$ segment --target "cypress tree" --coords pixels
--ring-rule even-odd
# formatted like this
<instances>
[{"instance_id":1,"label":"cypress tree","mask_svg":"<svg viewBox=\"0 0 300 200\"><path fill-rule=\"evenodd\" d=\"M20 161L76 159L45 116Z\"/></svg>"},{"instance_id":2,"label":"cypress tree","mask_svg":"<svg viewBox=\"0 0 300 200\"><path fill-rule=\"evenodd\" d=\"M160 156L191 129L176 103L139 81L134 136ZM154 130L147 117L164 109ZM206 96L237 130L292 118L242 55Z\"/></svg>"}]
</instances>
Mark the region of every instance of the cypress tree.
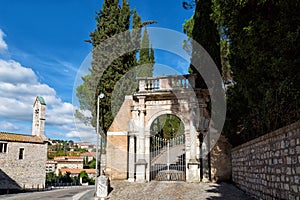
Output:
<instances>
[{"instance_id":1,"label":"cypress tree","mask_svg":"<svg viewBox=\"0 0 300 200\"><path fill-rule=\"evenodd\" d=\"M138 68L138 77L151 77L153 76L154 58L154 51L150 44L149 37L149 35L146 27L145 27L143 35L141 42L141 48L139 58L139 65L143 65Z\"/></svg>"},{"instance_id":2,"label":"cypress tree","mask_svg":"<svg viewBox=\"0 0 300 200\"><path fill-rule=\"evenodd\" d=\"M188 9L195 6L195 12L192 18L186 21L186 24L184 24L184 32L191 38L202 46L209 54L214 61L220 72L220 74L222 70L220 52L220 36L217 24L210 18L213 12L212 7L212 0L194 0L196 1L184 2L183 4L184 8ZM194 65L190 65L189 72L197 75L196 80L196 87L200 87L204 88L206 86L198 70L202 69L196 69ZM191 59L192 63L200 63L199 59L200 55L195 49L192 49L192 57ZM183 46L187 49L189 49L186 42Z\"/></svg>"}]
</instances>

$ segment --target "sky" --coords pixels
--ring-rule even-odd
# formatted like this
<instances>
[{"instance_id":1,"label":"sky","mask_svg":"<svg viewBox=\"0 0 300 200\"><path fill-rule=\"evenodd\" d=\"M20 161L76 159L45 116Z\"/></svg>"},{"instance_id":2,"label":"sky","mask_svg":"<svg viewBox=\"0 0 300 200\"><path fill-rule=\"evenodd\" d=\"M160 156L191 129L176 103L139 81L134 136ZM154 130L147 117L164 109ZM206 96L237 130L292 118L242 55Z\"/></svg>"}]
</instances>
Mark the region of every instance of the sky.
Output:
<instances>
[{"instance_id":1,"label":"sky","mask_svg":"<svg viewBox=\"0 0 300 200\"><path fill-rule=\"evenodd\" d=\"M90 61L91 44L85 42L89 37L89 33L93 31L96 25L95 12L101 9L104 0L3 0L0 3L0 132L31 134L32 108L36 96L43 96L47 104L45 133L48 138L78 141L94 141L95 135L95 130L77 121L73 115L78 106L74 101L74 89L83 72L87 74ZM150 26L170 29L182 32L182 24L193 15L193 11L182 9L182 0L130 0L130 8L136 8L143 21L154 20L159 23ZM154 49L156 65L153 74L158 75L172 73L179 71L186 74L188 63L184 60L164 51ZM163 72L159 66L166 66Z\"/></svg>"}]
</instances>

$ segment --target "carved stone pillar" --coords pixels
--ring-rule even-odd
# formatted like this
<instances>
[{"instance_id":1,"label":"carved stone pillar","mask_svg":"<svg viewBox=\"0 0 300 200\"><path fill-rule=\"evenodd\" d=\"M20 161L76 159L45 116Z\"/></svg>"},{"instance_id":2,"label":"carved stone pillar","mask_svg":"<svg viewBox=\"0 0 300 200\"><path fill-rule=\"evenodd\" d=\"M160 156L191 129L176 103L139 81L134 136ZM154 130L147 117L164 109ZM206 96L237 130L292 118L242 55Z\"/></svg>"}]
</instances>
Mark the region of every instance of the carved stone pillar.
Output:
<instances>
[{"instance_id":1,"label":"carved stone pillar","mask_svg":"<svg viewBox=\"0 0 300 200\"><path fill-rule=\"evenodd\" d=\"M198 112L197 107L195 103L193 98L191 97L189 116L190 120L190 157L188 161L187 162L188 174L187 181L190 182L199 182L200 180L199 161L198 163L197 156L197 135L196 124L198 121Z\"/></svg>"},{"instance_id":2,"label":"carved stone pillar","mask_svg":"<svg viewBox=\"0 0 300 200\"><path fill-rule=\"evenodd\" d=\"M144 96L140 96L139 99L139 104L140 106L138 112L139 110L139 123L137 129L138 127L138 133L137 142L139 143L138 145L137 154L136 171L136 181L139 182L145 182L146 180L146 172L147 162L145 159L145 126L144 122L145 118L145 98Z\"/></svg>"},{"instance_id":3,"label":"carved stone pillar","mask_svg":"<svg viewBox=\"0 0 300 200\"><path fill-rule=\"evenodd\" d=\"M149 132L146 132L145 135L145 159L147 163L149 163L146 167L146 180L149 181L150 181L150 172L151 168L150 163L150 144L151 146L150 142L151 136Z\"/></svg>"},{"instance_id":4,"label":"carved stone pillar","mask_svg":"<svg viewBox=\"0 0 300 200\"><path fill-rule=\"evenodd\" d=\"M133 132L130 132L129 135L129 150L128 154L129 152L128 159L128 170L129 174L128 181L133 182L134 182L135 178L134 180L135 166L135 136Z\"/></svg>"}]
</instances>

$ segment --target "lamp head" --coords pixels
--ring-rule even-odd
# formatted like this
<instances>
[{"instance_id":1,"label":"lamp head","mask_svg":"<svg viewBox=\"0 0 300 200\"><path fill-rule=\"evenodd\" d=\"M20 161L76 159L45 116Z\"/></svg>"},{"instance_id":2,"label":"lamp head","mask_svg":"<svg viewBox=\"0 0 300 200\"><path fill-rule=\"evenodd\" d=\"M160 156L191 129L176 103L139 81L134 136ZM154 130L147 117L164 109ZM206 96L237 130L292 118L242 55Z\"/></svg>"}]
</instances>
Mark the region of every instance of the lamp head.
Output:
<instances>
[{"instance_id":1,"label":"lamp head","mask_svg":"<svg viewBox=\"0 0 300 200\"><path fill-rule=\"evenodd\" d=\"M105 97L105 96L102 92L98 97L101 99Z\"/></svg>"}]
</instances>

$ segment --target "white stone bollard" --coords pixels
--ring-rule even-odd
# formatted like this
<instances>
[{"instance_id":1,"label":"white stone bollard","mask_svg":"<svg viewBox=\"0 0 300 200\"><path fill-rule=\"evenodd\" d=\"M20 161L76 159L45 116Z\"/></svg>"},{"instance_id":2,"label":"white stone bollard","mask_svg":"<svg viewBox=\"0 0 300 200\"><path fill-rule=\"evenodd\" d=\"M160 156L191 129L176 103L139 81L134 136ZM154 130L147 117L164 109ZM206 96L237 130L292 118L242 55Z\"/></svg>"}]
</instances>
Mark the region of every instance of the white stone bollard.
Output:
<instances>
[{"instance_id":1,"label":"white stone bollard","mask_svg":"<svg viewBox=\"0 0 300 200\"><path fill-rule=\"evenodd\" d=\"M108 183L108 178L104 175L102 175L97 178L97 189L96 196L101 199L101 200L106 198L108 195L109 184Z\"/></svg>"}]
</instances>

